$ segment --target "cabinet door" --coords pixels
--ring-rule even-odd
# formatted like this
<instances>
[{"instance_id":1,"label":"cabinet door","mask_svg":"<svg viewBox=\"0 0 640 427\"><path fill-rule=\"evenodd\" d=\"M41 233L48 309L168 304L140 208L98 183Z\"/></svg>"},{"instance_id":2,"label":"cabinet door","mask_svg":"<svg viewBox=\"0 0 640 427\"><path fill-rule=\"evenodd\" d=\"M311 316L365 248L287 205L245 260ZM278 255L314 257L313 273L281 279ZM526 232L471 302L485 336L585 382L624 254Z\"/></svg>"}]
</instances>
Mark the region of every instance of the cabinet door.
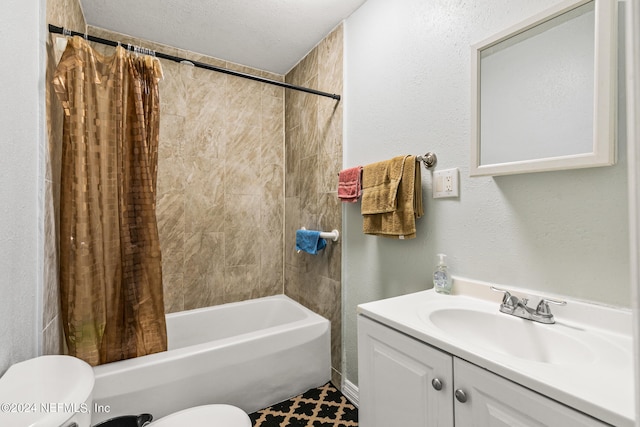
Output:
<instances>
[{"instance_id":1,"label":"cabinet door","mask_svg":"<svg viewBox=\"0 0 640 427\"><path fill-rule=\"evenodd\" d=\"M453 413L452 388L453 384L452 365L452 357L423 343L365 317L359 314L358 320L359 402L359 426L364 427L453 427ZM440 386L432 384L433 379L439 380Z\"/></svg>"},{"instance_id":2,"label":"cabinet door","mask_svg":"<svg viewBox=\"0 0 640 427\"><path fill-rule=\"evenodd\" d=\"M534 427L602 427L607 425L595 419L481 368L460 359L454 358L455 390L462 390L467 398L465 403L460 402L456 395L455 408L455 427L461 427Z\"/></svg>"}]
</instances>

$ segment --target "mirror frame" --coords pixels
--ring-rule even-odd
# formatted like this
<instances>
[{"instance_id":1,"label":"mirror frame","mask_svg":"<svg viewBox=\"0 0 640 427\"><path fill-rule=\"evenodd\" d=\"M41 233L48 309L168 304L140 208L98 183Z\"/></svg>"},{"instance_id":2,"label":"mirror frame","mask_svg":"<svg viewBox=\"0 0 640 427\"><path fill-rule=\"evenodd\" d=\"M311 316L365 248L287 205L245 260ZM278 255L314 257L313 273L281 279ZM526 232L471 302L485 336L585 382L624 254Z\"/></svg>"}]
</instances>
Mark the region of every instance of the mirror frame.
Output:
<instances>
[{"instance_id":1,"label":"mirror frame","mask_svg":"<svg viewBox=\"0 0 640 427\"><path fill-rule=\"evenodd\" d=\"M471 46L471 155L470 176L491 176L614 165L616 161L617 56L617 0L568 0L529 18L491 37ZM590 2L594 2L595 20L593 135L593 152L503 163L480 165L481 140L480 135L480 106L481 96L480 89L481 55L482 51L558 16Z\"/></svg>"}]
</instances>

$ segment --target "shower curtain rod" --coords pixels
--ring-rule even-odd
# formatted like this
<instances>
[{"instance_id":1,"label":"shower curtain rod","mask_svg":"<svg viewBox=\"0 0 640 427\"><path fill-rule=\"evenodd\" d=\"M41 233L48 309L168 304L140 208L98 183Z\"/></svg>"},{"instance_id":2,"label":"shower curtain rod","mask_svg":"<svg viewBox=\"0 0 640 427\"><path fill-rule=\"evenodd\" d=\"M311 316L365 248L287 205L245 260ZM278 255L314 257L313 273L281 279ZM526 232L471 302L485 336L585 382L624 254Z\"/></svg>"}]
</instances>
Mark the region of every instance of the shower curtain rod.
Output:
<instances>
[{"instance_id":1,"label":"shower curtain rod","mask_svg":"<svg viewBox=\"0 0 640 427\"><path fill-rule=\"evenodd\" d=\"M161 52L154 51L155 57L173 61L179 63L185 61L192 64L196 67L227 74L260 82L278 86L285 88L304 92L312 94L331 98L340 101L341 95L333 94L291 84L231 70L195 61L166 54ZM120 45L126 48L126 44L66 29L50 24L49 25L49 32L52 33L67 35L76 35L84 38L90 41L114 47Z\"/></svg>"}]
</instances>

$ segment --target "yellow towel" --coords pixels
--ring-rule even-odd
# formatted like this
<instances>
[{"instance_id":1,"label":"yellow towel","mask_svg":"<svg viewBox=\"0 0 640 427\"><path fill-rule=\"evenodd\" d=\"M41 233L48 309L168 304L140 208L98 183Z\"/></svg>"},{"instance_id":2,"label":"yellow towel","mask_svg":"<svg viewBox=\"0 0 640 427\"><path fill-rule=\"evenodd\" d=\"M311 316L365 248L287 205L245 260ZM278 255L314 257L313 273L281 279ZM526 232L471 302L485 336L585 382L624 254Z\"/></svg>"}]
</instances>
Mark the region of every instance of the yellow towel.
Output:
<instances>
[{"instance_id":1,"label":"yellow towel","mask_svg":"<svg viewBox=\"0 0 640 427\"><path fill-rule=\"evenodd\" d=\"M424 214L423 202L422 198L421 175L421 162L415 162L414 197L414 213L416 218L421 218Z\"/></svg>"},{"instance_id":2,"label":"yellow towel","mask_svg":"<svg viewBox=\"0 0 640 427\"><path fill-rule=\"evenodd\" d=\"M395 211L397 207L397 193L400 182L402 178L405 161L409 156L398 156L390 160L374 163L363 167L362 178L362 197L361 212L363 215L368 214L375 214L391 212Z\"/></svg>"},{"instance_id":3,"label":"yellow towel","mask_svg":"<svg viewBox=\"0 0 640 427\"><path fill-rule=\"evenodd\" d=\"M422 201L421 176L420 166L416 165L415 156L404 156L401 178L397 187L395 206L396 204L396 209L392 211L376 214L363 214L363 233L398 239L411 239L416 237L415 219L424 215ZM366 191L363 187L363 202ZM363 182L364 180L364 168L363 170Z\"/></svg>"}]
</instances>

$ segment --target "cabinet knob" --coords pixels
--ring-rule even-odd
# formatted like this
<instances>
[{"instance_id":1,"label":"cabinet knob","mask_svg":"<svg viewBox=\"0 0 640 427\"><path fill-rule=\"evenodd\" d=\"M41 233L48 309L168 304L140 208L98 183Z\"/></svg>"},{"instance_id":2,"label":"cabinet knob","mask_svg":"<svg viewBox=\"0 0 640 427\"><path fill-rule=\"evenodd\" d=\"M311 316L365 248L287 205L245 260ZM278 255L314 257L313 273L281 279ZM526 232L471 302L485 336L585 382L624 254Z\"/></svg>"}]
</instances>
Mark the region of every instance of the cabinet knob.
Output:
<instances>
[{"instance_id":1,"label":"cabinet knob","mask_svg":"<svg viewBox=\"0 0 640 427\"><path fill-rule=\"evenodd\" d=\"M465 403L467 401L467 397L466 393L462 390L461 389L457 389L454 394L455 394L456 399L461 403Z\"/></svg>"},{"instance_id":2,"label":"cabinet knob","mask_svg":"<svg viewBox=\"0 0 640 427\"><path fill-rule=\"evenodd\" d=\"M433 388L438 391L442 390L443 384L438 378L434 378L431 383L432 383Z\"/></svg>"}]
</instances>

